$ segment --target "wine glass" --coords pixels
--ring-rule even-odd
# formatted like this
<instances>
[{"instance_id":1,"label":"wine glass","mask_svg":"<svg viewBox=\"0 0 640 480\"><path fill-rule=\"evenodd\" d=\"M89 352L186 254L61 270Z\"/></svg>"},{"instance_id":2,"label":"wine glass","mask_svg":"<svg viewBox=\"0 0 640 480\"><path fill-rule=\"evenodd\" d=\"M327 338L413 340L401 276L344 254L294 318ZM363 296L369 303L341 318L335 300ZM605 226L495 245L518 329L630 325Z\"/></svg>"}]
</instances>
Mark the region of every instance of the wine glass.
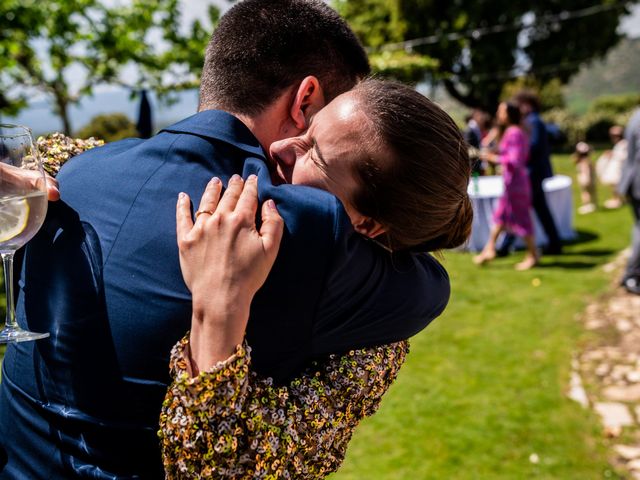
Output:
<instances>
[{"instance_id":1,"label":"wine glass","mask_svg":"<svg viewBox=\"0 0 640 480\"><path fill-rule=\"evenodd\" d=\"M29 128L16 125L0 124L0 255L3 261L6 296L6 321L4 329L0 333L0 343L17 342L35 340L48 337L50 333L34 333L19 327L15 318L13 287L13 261L14 253L32 238L42 225L47 211L47 193L45 176L40 157Z\"/></svg>"}]
</instances>

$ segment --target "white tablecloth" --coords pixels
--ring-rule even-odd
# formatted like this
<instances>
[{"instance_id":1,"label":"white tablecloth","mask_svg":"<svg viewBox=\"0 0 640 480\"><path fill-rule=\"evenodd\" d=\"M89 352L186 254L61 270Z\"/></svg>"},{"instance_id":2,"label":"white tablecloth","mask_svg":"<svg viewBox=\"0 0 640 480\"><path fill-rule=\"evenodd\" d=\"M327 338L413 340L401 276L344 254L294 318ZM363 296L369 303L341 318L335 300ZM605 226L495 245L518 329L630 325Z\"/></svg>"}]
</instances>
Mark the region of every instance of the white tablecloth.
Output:
<instances>
[{"instance_id":1,"label":"white tablecloth","mask_svg":"<svg viewBox=\"0 0 640 480\"><path fill-rule=\"evenodd\" d=\"M469 250L480 251L488 240L492 223L492 214L504 189L502 177L498 176L486 176L477 178L477 186L472 179L468 191L473 203L474 215L471 238L468 244ZM543 187L550 210L561 238L567 241L576 237L573 227L572 178L562 175L557 175L543 181ZM543 245L547 243L547 238L532 208L534 223L535 238L538 245ZM516 245L522 245L521 239Z\"/></svg>"}]
</instances>

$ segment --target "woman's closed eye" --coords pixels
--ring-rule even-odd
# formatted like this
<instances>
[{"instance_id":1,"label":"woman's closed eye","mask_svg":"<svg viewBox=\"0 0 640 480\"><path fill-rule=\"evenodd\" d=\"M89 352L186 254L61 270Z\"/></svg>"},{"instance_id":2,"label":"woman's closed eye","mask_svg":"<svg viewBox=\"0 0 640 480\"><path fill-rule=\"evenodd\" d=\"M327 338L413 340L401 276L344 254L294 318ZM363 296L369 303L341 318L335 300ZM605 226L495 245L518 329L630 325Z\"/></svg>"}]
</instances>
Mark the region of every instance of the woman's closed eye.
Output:
<instances>
[{"instance_id":1,"label":"woman's closed eye","mask_svg":"<svg viewBox=\"0 0 640 480\"><path fill-rule=\"evenodd\" d=\"M327 165L321 153L317 143L313 138L311 144L311 148L309 151L309 155L311 160L319 169L322 172L326 175L328 175L327 169Z\"/></svg>"}]
</instances>

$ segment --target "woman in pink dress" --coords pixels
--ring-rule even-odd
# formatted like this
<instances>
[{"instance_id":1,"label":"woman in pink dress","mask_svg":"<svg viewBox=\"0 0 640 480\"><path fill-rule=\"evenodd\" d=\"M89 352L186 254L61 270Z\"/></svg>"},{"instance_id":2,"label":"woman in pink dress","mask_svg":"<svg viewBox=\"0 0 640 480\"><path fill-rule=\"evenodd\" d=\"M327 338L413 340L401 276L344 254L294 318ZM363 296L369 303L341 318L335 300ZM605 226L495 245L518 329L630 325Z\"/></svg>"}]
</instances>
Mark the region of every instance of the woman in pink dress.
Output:
<instances>
[{"instance_id":1,"label":"woman in pink dress","mask_svg":"<svg viewBox=\"0 0 640 480\"><path fill-rule=\"evenodd\" d=\"M520 125L521 115L517 106L508 102L504 102L499 105L497 112L497 120L501 127L505 129L499 145L499 153L483 153L483 159L493 163L501 164L504 183L504 192L493 215L494 226L491 231L489 240L481 253L474 258L474 263L481 265L490 261L496 257L496 242L498 237L503 231L507 231L524 239L527 249L524 260L516 265L516 270L527 270L533 267L538 263L539 259L535 244L532 219L530 211L531 205L531 193L530 184L526 167L529 156L529 144L527 136Z\"/></svg>"}]
</instances>

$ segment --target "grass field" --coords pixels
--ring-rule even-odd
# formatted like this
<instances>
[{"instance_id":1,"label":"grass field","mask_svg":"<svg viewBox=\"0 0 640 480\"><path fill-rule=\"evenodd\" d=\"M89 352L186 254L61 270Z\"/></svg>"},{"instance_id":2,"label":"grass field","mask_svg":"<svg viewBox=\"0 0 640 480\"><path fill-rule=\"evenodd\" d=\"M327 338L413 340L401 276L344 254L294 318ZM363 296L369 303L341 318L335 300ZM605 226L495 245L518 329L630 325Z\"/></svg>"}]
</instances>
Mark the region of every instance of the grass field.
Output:
<instances>
[{"instance_id":1,"label":"grass field","mask_svg":"<svg viewBox=\"0 0 640 480\"><path fill-rule=\"evenodd\" d=\"M386 397L378 414L360 426L349 449L345 465L331 480L368 479L541 479L576 480L618 478L607 466L605 446L597 418L564 397L572 355L588 338L577 319L586 304L610 287L611 278L600 268L628 244L631 220L627 208L616 211L602 211L576 219L579 241L567 247L565 255L544 258L541 267L529 272L515 272L512 267L522 257L521 253L483 268L474 267L467 253L447 253L444 262L451 275L453 296L446 313L412 341L412 350L398 380ZM556 169L562 173L574 173L567 156L554 158Z\"/></svg>"},{"instance_id":2,"label":"grass field","mask_svg":"<svg viewBox=\"0 0 640 480\"><path fill-rule=\"evenodd\" d=\"M604 441L596 417L564 397L568 380L571 357L588 338L577 318L588 302L610 287L611 278L600 267L628 245L631 220L627 209L576 216L577 242L567 247L565 255L544 257L541 267L528 272L515 272L512 267L522 254L479 268L472 264L470 253L448 253L444 261L452 280L452 300L445 314L412 341L411 354L396 383L385 399L379 413L362 424L354 437L342 469L331 480L372 479L589 479L618 478L607 465ZM574 174L568 156L557 156L554 160L557 172Z\"/></svg>"}]
</instances>

